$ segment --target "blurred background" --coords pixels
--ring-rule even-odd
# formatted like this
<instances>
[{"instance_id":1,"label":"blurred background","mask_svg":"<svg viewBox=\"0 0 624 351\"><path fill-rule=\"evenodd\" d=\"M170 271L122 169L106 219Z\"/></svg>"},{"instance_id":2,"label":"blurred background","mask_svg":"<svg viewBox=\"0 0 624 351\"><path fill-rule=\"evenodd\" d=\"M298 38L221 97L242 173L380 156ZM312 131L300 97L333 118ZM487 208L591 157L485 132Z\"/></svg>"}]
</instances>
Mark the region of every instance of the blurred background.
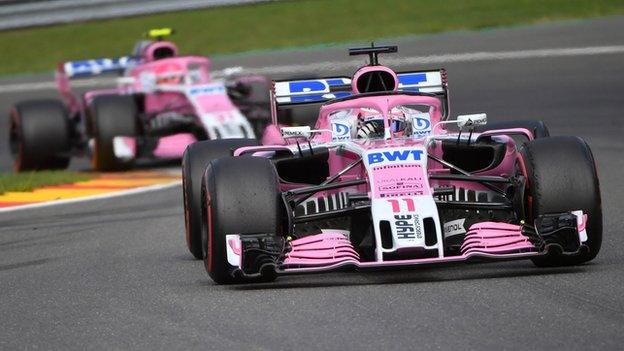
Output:
<instances>
[{"instance_id":1,"label":"blurred background","mask_svg":"<svg viewBox=\"0 0 624 351\"><path fill-rule=\"evenodd\" d=\"M149 28L173 27L180 54L207 55L216 71L239 66L244 74L260 74L272 79L284 77L322 77L352 74L366 59L348 57L346 48L365 45L399 45L398 54L381 56L380 61L398 71L447 68L449 78L451 115L486 112L490 121L544 119L552 135L576 135L584 138L593 150L601 182L604 217L604 243L598 259L585 266L539 270L524 261L395 272L288 277L273 284L238 287L210 285L201 263L190 260L183 247L184 222L180 187L128 197L4 214L0 219L0 349L138 349L214 348L219 349L417 349L499 349L554 350L621 349L624 338L624 251L620 231L624 227L622 173L624 163L624 0L300 0L296 1L210 0L34 0L30 1L0 0L0 187L25 181L32 185L34 176L11 178L13 161L8 148L8 110L18 101L37 98L58 98L53 72L59 62L128 55ZM113 87L114 79L106 77L76 81L79 91ZM76 172L90 169L88 160L74 158L60 181L75 180ZM300 125L314 120L314 110L298 114Z\"/></svg>"}]
</instances>

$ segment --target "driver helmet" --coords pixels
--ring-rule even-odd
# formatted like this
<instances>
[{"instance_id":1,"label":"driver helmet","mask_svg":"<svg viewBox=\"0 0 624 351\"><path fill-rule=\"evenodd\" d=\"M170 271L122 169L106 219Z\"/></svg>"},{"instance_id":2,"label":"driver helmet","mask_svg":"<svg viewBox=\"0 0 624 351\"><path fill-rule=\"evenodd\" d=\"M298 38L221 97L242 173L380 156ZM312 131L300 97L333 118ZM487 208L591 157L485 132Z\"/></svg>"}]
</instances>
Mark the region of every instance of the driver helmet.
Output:
<instances>
[{"instance_id":1,"label":"driver helmet","mask_svg":"<svg viewBox=\"0 0 624 351\"><path fill-rule=\"evenodd\" d=\"M365 109L361 109L363 110L358 116L357 138L380 138L384 136L385 132L384 120L383 115L376 111ZM409 128L408 127L409 124L407 120L406 115L400 108L393 108L388 115L389 121L389 129L392 134L399 137L408 135Z\"/></svg>"}]
</instances>

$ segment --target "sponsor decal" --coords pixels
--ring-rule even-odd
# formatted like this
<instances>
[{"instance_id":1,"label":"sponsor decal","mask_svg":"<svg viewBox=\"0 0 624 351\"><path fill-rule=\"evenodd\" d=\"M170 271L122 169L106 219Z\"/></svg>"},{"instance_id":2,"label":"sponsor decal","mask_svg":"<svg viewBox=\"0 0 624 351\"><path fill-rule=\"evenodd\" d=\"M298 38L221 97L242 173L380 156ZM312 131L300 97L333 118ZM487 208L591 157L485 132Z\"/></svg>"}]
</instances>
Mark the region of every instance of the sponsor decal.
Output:
<instances>
[{"instance_id":1,"label":"sponsor decal","mask_svg":"<svg viewBox=\"0 0 624 351\"><path fill-rule=\"evenodd\" d=\"M456 235L465 234L466 232L465 228L464 227L465 218L455 220L443 223L443 229L445 238L448 237Z\"/></svg>"},{"instance_id":2,"label":"sponsor decal","mask_svg":"<svg viewBox=\"0 0 624 351\"><path fill-rule=\"evenodd\" d=\"M413 199L411 198L405 198L401 199L388 199L387 201L391 204L393 212L394 213L398 213L403 212L402 209L403 207L408 212L414 212L415 210L415 204Z\"/></svg>"},{"instance_id":3,"label":"sponsor decal","mask_svg":"<svg viewBox=\"0 0 624 351\"><path fill-rule=\"evenodd\" d=\"M424 150L414 149L416 150L398 150L378 152L373 152L368 154L368 163L372 165L372 164L388 162L397 162L416 161L420 161Z\"/></svg>"},{"instance_id":4,"label":"sponsor decal","mask_svg":"<svg viewBox=\"0 0 624 351\"><path fill-rule=\"evenodd\" d=\"M378 189L381 194L389 194L399 192L419 193L422 194L423 190L423 182L422 178L408 177L401 177L397 178L382 179L377 182L379 184Z\"/></svg>"},{"instance_id":5,"label":"sponsor decal","mask_svg":"<svg viewBox=\"0 0 624 351\"><path fill-rule=\"evenodd\" d=\"M305 137L309 136L310 132L306 127L301 128L295 127L285 127L287 128L282 128L281 131L282 137L287 138Z\"/></svg>"},{"instance_id":6,"label":"sponsor decal","mask_svg":"<svg viewBox=\"0 0 624 351\"><path fill-rule=\"evenodd\" d=\"M423 238L422 230L420 224L420 217L417 214L413 215L394 215L394 222L396 230L396 235L397 239L402 240L408 240L419 239L419 240Z\"/></svg>"},{"instance_id":7,"label":"sponsor decal","mask_svg":"<svg viewBox=\"0 0 624 351\"><path fill-rule=\"evenodd\" d=\"M395 163L376 165L371 167L373 177L374 197L404 197L426 195L430 192L428 188L426 179L421 164L415 163L409 163Z\"/></svg>"},{"instance_id":8,"label":"sponsor decal","mask_svg":"<svg viewBox=\"0 0 624 351\"><path fill-rule=\"evenodd\" d=\"M430 117L429 113L419 113L414 115L413 114L412 123L412 134L419 136L427 135L431 133L431 126Z\"/></svg>"},{"instance_id":9,"label":"sponsor decal","mask_svg":"<svg viewBox=\"0 0 624 351\"><path fill-rule=\"evenodd\" d=\"M136 63L136 60L129 57L122 57L120 58L105 58L89 60L74 61L66 62L64 66L64 70L68 76L73 77L97 75L103 73L121 70L126 68L130 65Z\"/></svg>"},{"instance_id":10,"label":"sponsor decal","mask_svg":"<svg viewBox=\"0 0 624 351\"><path fill-rule=\"evenodd\" d=\"M427 181L424 177L424 173L421 164L415 163L409 163L395 163L376 165L371 167L374 180L374 195L377 197L400 197L424 195L428 194L429 190L427 186Z\"/></svg>"},{"instance_id":11,"label":"sponsor decal","mask_svg":"<svg viewBox=\"0 0 624 351\"><path fill-rule=\"evenodd\" d=\"M398 75L398 77L399 83L401 87L404 86L418 86L419 84L427 82L427 77L426 73L406 73Z\"/></svg>"},{"instance_id":12,"label":"sponsor decal","mask_svg":"<svg viewBox=\"0 0 624 351\"><path fill-rule=\"evenodd\" d=\"M333 133L332 140L335 141L339 141L350 140L351 138L351 129L348 124L342 123L332 123L332 129Z\"/></svg>"},{"instance_id":13,"label":"sponsor decal","mask_svg":"<svg viewBox=\"0 0 624 351\"><path fill-rule=\"evenodd\" d=\"M428 119L416 117L415 119L414 117L414 128L419 131L421 131L429 128L431 124L429 120Z\"/></svg>"},{"instance_id":14,"label":"sponsor decal","mask_svg":"<svg viewBox=\"0 0 624 351\"><path fill-rule=\"evenodd\" d=\"M414 221L415 231L417 239L422 240L423 238L422 227L421 229L420 222L420 218L418 214L414 215Z\"/></svg>"},{"instance_id":15,"label":"sponsor decal","mask_svg":"<svg viewBox=\"0 0 624 351\"><path fill-rule=\"evenodd\" d=\"M350 83L350 80L346 80L342 78L337 78L333 79L308 80L285 82L280 82L276 84L276 89L278 96L294 95L284 102L297 103L323 101L328 99L344 97L352 94L349 92L330 92L332 86L339 86ZM286 86L282 85L286 82Z\"/></svg>"},{"instance_id":16,"label":"sponsor decal","mask_svg":"<svg viewBox=\"0 0 624 351\"><path fill-rule=\"evenodd\" d=\"M412 215L394 215L397 239L415 239L416 235L415 234L415 230Z\"/></svg>"},{"instance_id":17,"label":"sponsor decal","mask_svg":"<svg viewBox=\"0 0 624 351\"><path fill-rule=\"evenodd\" d=\"M285 137L300 137L304 136L304 133L302 131L298 131L286 130L282 132L282 135Z\"/></svg>"},{"instance_id":18,"label":"sponsor decal","mask_svg":"<svg viewBox=\"0 0 624 351\"><path fill-rule=\"evenodd\" d=\"M397 183L392 185L380 186L378 191L386 193L390 193L398 191L411 191L409 192L417 191L422 188L422 185L418 183Z\"/></svg>"},{"instance_id":19,"label":"sponsor decal","mask_svg":"<svg viewBox=\"0 0 624 351\"><path fill-rule=\"evenodd\" d=\"M399 90L421 92L428 92L432 93L437 92L443 92L444 88L442 84L442 76L440 71L430 71L428 72L412 72L400 73L398 74L399 86Z\"/></svg>"},{"instance_id":20,"label":"sponsor decal","mask_svg":"<svg viewBox=\"0 0 624 351\"><path fill-rule=\"evenodd\" d=\"M213 94L220 94L225 93L225 87L222 85L207 85L203 86L200 86L194 87L189 90L189 95L194 96L198 95Z\"/></svg>"}]
</instances>

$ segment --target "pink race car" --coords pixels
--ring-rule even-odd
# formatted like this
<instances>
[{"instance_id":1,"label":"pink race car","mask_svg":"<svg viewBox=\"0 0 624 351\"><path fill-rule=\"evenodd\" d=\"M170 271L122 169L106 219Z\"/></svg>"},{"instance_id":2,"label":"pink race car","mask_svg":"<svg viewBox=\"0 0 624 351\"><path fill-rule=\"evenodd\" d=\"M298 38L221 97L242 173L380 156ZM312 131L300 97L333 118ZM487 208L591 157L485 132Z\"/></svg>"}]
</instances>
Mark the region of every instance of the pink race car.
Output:
<instances>
[{"instance_id":1,"label":"pink race car","mask_svg":"<svg viewBox=\"0 0 624 351\"><path fill-rule=\"evenodd\" d=\"M67 167L72 155L90 155L94 169L107 171L128 168L136 158L180 159L186 147L197 140L235 138L254 138L270 120L269 95L269 82L263 77L249 76L227 81L212 79L209 58L197 56L178 56L178 49L174 43L162 39L173 32L168 29L150 30L153 40L139 41L132 55L115 59L100 59L60 63L56 75L57 86L63 100L34 100L20 102L11 108L10 141L16 171L43 169L62 169ZM71 91L70 79L99 76L107 73L122 73L117 89L93 90L78 96ZM264 103L256 97L266 95Z\"/></svg>"},{"instance_id":2,"label":"pink race car","mask_svg":"<svg viewBox=\"0 0 624 351\"><path fill-rule=\"evenodd\" d=\"M351 77L273 82L273 124L267 127L261 146L247 139L199 142L190 146L184 156L184 191L187 245L193 256L204 260L208 274L217 284L271 280L280 275L351 268L360 270L482 260L530 259L538 266L576 265L592 260L600 250L602 234L602 213L599 187L594 160L588 145L579 137L551 137L541 121L521 121L487 124L486 114L461 115L450 120L446 72L439 70L398 73L377 63L377 54L397 51L396 46L378 47L351 49L350 55L370 55L370 65L361 68ZM279 108L322 102L316 127L281 127L275 113Z\"/></svg>"}]
</instances>

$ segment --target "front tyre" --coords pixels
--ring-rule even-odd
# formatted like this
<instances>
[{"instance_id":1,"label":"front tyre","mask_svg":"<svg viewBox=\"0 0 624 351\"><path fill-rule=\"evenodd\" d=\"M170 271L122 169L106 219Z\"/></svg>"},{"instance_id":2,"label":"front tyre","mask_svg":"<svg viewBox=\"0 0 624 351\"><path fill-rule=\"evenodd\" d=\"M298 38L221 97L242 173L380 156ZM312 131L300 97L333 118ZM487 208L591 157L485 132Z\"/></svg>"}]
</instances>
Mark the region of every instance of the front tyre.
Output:
<instances>
[{"instance_id":1,"label":"front tyre","mask_svg":"<svg viewBox=\"0 0 624 351\"><path fill-rule=\"evenodd\" d=\"M90 114L93 132L94 144L92 159L92 165L96 170L105 171L115 171L129 168L132 164L132 161L128 161L117 158L114 152L113 139L118 136L134 137L137 133L138 127L138 112L134 97L127 95L103 95L95 98L90 107Z\"/></svg>"},{"instance_id":2,"label":"front tyre","mask_svg":"<svg viewBox=\"0 0 624 351\"><path fill-rule=\"evenodd\" d=\"M231 266L227 260L226 241L226 235L231 234L241 235L266 233L274 235L278 233L280 220L280 206L278 177L274 166L270 160L258 157L233 157L214 160L210 162L204 175L202 189L204 214L202 221L204 230L203 243L205 250L205 267L210 277L218 284L227 284L245 282L250 281L233 275L235 267ZM275 275L262 276L264 281L275 279Z\"/></svg>"},{"instance_id":3,"label":"front tyre","mask_svg":"<svg viewBox=\"0 0 624 351\"><path fill-rule=\"evenodd\" d=\"M186 240L187 246L191 254L197 259L203 259L201 239L202 234L201 221L202 214L201 205L201 185L203 175L209 162L218 158L231 156L233 151L241 147L259 145L258 141L254 139L221 139L217 140L212 140L196 142L188 146L183 154L182 165L183 195L185 219Z\"/></svg>"},{"instance_id":4,"label":"front tyre","mask_svg":"<svg viewBox=\"0 0 624 351\"><path fill-rule=\"evenodd\" d=\"M526 200L527 206L528 219L532 221L540 215L552 213L559 213L577 210L582 210L588 217L586 228L588 239L585 244L590 249L571 256L552 253L545 256L534 258L533 262L538 266L562 266L582 264L595 258L601 248L602 236L602 214L600 190L594 159L591 150L584 140L578 137L559 136L534 140L525 144L521 151L528 178L527 196Z\"/></svg>"}]
</instances>

